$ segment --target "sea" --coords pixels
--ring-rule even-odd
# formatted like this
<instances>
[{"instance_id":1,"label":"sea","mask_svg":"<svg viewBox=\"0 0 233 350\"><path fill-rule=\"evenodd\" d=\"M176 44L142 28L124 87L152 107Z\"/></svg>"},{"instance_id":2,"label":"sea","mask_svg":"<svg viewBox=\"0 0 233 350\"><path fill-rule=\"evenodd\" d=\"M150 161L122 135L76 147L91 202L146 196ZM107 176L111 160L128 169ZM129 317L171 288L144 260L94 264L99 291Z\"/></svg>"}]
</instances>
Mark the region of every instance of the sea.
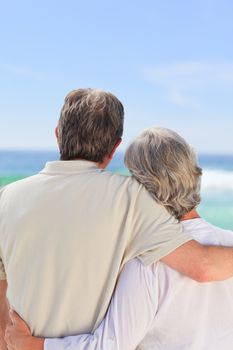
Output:
<instances>
[{"instance_id":1,"label":"sea","mask_svg":"<svg viewBox=\"0 0 233 350\"><path fill-rule=\"evenodd\" d=\"M202 200L198 210L202 217L211 223L227 229L233 230L233 155L205 155L203 154L199 156L199 163L203 169L201 196ZM55 151L26 151L0 150L0 188L10 183L37 173L42 169L47 161L58 160L60 155ZM126 175L130 175L124 166L123 157L123 153L117 152L107 170Z\"/></svg>"}]
</instances>

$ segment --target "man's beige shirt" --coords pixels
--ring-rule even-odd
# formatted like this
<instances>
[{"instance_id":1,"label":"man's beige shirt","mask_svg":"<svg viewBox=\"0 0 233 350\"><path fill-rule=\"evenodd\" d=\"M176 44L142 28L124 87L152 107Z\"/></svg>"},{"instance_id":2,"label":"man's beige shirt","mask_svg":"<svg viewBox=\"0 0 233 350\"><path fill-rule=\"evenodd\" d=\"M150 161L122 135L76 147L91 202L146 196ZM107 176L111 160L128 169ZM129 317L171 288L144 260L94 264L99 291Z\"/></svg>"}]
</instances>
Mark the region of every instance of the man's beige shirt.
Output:
<instances>
[{"instance_id":1,"label":"man's beige shirt","mask_svg":"<svg viewBox=\"0 0 233 350\"><path fill-rule=\"evenodd\" d=\"M145 189L132 178L110 173L97 168L94 163L86 161L58 161L47 163L41 173L7 186L0 191L0 279L7 279L8 283L7 295L10 305L29 324L34 335L49 337L55 337L93 331L101 321L108 307L118 275L124 263L138 255L144 264L151 264L191 239L188 235L182 232L182 228L165 210L152 199Z\"/></svg>"}]
</instances>

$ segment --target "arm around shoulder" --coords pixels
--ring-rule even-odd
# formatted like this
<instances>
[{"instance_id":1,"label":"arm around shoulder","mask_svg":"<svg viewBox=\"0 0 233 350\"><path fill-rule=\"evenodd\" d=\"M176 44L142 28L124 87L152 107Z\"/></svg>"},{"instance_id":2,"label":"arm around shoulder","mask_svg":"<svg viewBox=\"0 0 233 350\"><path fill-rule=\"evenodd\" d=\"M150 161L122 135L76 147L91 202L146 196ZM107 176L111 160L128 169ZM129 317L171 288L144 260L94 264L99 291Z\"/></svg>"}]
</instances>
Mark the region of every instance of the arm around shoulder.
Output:
<instances>
[{"instance_id":1,"label":"arm around shoulder","mask_svg":"<svg viewBox=\"0 0 233 350\"><path fill-rule=\"evenodd\" d=\"M229 278L233 276L233 248L229 247L211 246L204 246L193 240L192 240L185 243L166 256L161 259L162 263L163 262L172 268L189 277L199 282L221 281Z\"/></svg>"}]
</instances>

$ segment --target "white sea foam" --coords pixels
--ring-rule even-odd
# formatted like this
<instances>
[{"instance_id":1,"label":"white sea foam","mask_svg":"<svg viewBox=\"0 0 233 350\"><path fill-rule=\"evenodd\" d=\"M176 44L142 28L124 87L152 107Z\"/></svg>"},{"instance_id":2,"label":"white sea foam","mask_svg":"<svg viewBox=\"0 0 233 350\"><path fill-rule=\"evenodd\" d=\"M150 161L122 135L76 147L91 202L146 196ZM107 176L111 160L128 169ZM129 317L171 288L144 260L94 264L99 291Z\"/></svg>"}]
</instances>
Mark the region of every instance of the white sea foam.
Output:
<instances>
[{"instance_id":1,"label":"white sea foam","mask_svg":"<svg viewBox=\"0 0 233 350\"><path fill-rule=\"evenodd\" d=\"M207 190L228 191L232 191L233 193L233 171L229 171L217 169L213 170L207 169L203 169L202 184L202 190L206 191Z\"/></svg>"}]
</instances>

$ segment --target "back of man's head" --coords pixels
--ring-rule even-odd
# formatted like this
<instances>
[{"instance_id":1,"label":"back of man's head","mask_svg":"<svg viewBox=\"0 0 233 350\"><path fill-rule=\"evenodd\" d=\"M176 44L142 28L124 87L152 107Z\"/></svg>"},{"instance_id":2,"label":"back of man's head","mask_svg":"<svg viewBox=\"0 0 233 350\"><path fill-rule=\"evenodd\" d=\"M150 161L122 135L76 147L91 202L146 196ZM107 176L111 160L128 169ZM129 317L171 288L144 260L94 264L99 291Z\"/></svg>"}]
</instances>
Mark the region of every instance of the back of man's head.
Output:
<instances>
[{"instance_id":1,"label":"back of man's head","mask_svg":"<svg viewBox=\"0 0 233 350\"><path fill-rule=\"evenodd\" d=\"M62 160L83 159L95 162L102 163L106 157L110 155L115 146L122 135L123 131L124 109L122 104L115 96L110 93L94 89L79 89L70 92L65 98L64 104L62 108L58 125L58 143Z\"/></svg>"}]
</instances>

